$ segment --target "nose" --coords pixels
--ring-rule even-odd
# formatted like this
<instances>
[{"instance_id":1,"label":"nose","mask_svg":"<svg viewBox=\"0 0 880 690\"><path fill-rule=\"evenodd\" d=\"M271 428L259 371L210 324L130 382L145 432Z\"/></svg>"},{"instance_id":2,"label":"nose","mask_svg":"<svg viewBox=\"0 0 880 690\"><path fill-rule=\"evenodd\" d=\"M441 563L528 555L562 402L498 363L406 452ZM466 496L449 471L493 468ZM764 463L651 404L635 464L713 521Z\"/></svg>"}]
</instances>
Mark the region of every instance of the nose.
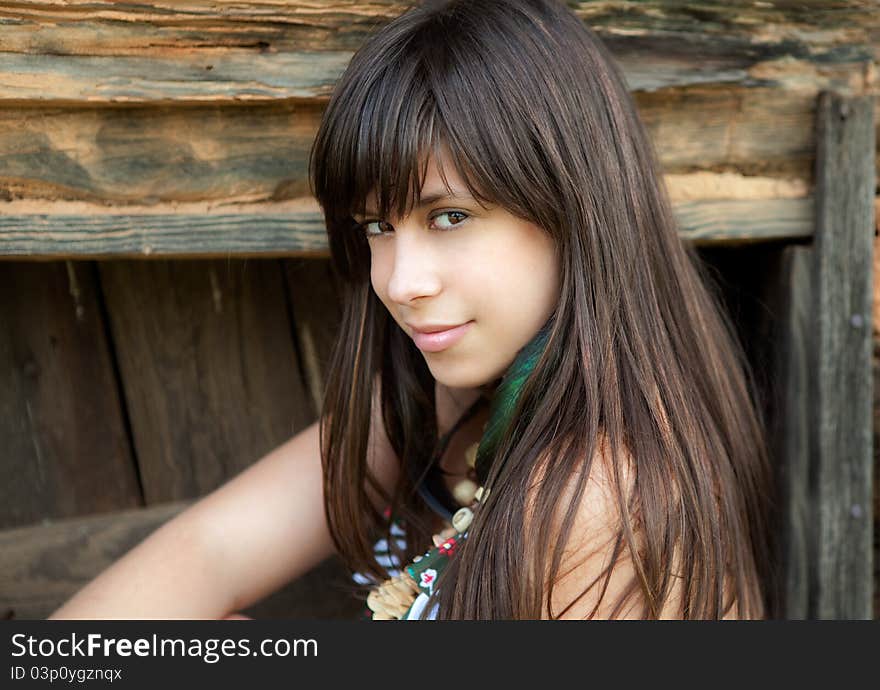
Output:
<instances>
[{"instance_id":1,"label":"nose","mask_svg":"<svg viewBox=\"0 0 880 690\"><path fill-rule=\"evenodd\" d=\"M388 298L399 304L408 304L419 298L434 296L440 292L442 285L437 264L437 257L433 251L426 233L415 227L405 229L396 225L393 239L393 259L392 270L387 287Z\"/></svg>"}]
</instances>

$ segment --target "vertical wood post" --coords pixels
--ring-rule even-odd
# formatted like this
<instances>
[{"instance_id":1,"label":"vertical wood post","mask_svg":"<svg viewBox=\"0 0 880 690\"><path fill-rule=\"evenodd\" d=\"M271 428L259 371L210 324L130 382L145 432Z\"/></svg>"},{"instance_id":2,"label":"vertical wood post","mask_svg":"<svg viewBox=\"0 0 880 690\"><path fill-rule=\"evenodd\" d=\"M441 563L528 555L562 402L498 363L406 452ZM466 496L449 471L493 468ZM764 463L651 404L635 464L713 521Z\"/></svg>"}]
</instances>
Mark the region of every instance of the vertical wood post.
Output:
<instances>
[{"instance_id":1,"label":"vertical wood post","mask_svg":"<svg viewBox=\"0 0 880 690\"><path fill-rule=\"evenodd\" d=\"M771 439L778 462L778 475L781 503L778 519L781 575L776 595L782 597L775 615L790 620L802 620L810 617L810 597L811 563L814 559L812 510L814 506L810 496L810 444L811 412L810 383L813 373L811 354L814 332L812 274L814 247L790 244L781 251L778 274L770 278L776 291L771 298L776 306L777 318L772 340L776 345L773 369L777 378Z\"/></svg>"},{"instance_id":2,"label":"vertical wood post","mask_svg":"<svg viewBox=\"0 0 880 690\"><path fill-rule=\"evenodd\" d=\"M875 176L874 163L875 141L872 99L823 92L817 101L816 220L812 273L812 340L809 388L810 412L810 489L814 552L811 560L809 613L811 618L838 619L872 618L872 371L871 364L872 262Z\"/></svg>"}]
</instances>

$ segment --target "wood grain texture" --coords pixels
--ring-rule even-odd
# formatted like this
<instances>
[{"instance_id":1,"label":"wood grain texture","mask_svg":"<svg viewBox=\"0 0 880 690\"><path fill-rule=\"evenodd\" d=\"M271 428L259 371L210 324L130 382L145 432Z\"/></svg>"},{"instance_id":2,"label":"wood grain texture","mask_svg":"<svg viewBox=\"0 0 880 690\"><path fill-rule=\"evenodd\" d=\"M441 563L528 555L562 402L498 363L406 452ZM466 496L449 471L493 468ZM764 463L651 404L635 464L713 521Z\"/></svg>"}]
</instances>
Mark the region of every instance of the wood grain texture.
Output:
<instances>
[{"instance_id":1,"label":"wood grain texture","mask_svg":"<svg viewBox=\"0 0 880 690\"><path fill-rule=\"evenodd\" d=\"M282 262L285 273L288 292L292 307L298 351L313 404L315 419L320 415L323 400L330 354L338 334L342 314L341 291L328 259L287 259Z\"/></svg>"},{"instance_id":2,"label":"wood grain texture","mask_svg":"<svg viewBox=\"0 0 880 690\"><path fill-rule=\"evenodd\" d=\"M186 506L187 502L108 513L103 515L83 517L0 531L0 615L6 614L18 619L44 618L100 572Z\"/></svg>"},{"instance_id":3,"label":"wood grain texture","mask_svg":"<svg viewBox=\"0 0 880 690\"><path fill-rule=\"evenodd\" d=\"M235 256L239 258L294 255L301 256L323 255L328 251L323 217L319 213L297 212L282 215L273 213L270 205L264 214L164 214L60 216L0 216L0 251L6 256L41 258L198 258Z\"/></svg>"},{"instance_id":4,"label":"wood grain texture","mask_svg":"<svg viewBox=\"0 0 880 690\"><path fill-rule=\"evenodd\" d=\"M680 228L679 233L682 239L698 244L733 244L745 242L764 242L783 239L800 239L810 237L813 232L813 222L811 212L813 203L811 198L795 199L740 200L711 200L678 203L673 206L673 211Z\"/></svg>"},{"instance_id":5,"label":"wood grain texture","mask_svg":"<svg viewBox=\"0 0 880 690\"><path fill-rule=\"evenodd\" d=\"M815 92L789 92L781 89L709 84L684 88L670 88L655 92L636 92L634 98L640 116L646 127L665 173L690 172L694 170L735 171L751 176L762 175L806 180L812 186L814 152Z\"/></svg>"},{"instance_id":6,"label":"wood grain texture","mask_svg":"<svg viewBox=\"0 0 880 690\"><path fill-rule=\"evenodd\" d=\"M811 617L810 602L812 583L811 563L815 557L815 537L813 517L817 510L810 488L810 427L813 402L810 396L810 381L813 375L811 347L814 343L815 316L813 312L812 267L815 260L813 246L790 246L783 251L781 264L774 281L777 288L774 303L778 316L772 339L777 343L777 355L773 367L779 386L774 402L775 415L770 437L774 445L779 495L781 500L778 517L779 555L782 567L780 615L787 620L803 620Z\"/></svg>"},{"instance_id":7,"label":"wood grain texture","mask_svg":"<svg viewBox=\"0 0 880 690\"><path fill-rule=\"evenodd\" d=\"M186 214L142 213L132 215L103 213L94 215L0 215L0 256L38 259L61 258L163 258L293 256L328 256L326 232L321 211L298 210L279 213L268 203L263 214L255 212L259 205L248 205L252 212L235 214L215 213ZM723 200L690 201L672 205L682 238L698 244L755 242L810 237L813 231L812 198Z\"/></svg>"},{"instance_id":8,"label":"wood grain texture","mask_svg":"<svg viewBox=\"0 0 880 690\"><path fill-rule=\"evenodd\" d=\"M18 526L45 519L116 510L141 505L141 497L133 462L96 284L94 266L86 262L32 263L2 262L0 268L0 368L4 373L0 393L0 436L3 446L3 461L0 465L0 527Z\"/></svg>"},{"instance_id":9,"label":"wood grain texture","mask_svg":"<svg viewBox=\"0 0 880 690\"><path fill-rule=\"evenodd\" d=\"M869 98L823 93L818 104L815 262L813 267L815 348L811 381L811 458L817 546L811 565L816 569L811 601L811 615L818 618L870 618L872 614L872 531L871 338L872 260L874 226L874 139L873 104Z\"/></svg>"},{"instance_id":10,"label":"wood grain texture","mask_svg":"<svg viewBox=\"0 0 880 690\"><path fill-rule=\"evenodd\" d=\"M188 500L139 509L65 520L27 527L0 531L0 619L43 619L97 575L167 521L191 504ZM338 560L332 557L319 566L243 612L256 618L352 619L362 607L346 584L346 571Z\"/></svg>"},{"instance_id":11,"label":"wood grain texture","mask_svg":"<svg viewBox=\"0 0 880 690\"><path fill-rule=\"evenodd\" d=\"M361 3L64 3L31 2L0 6L0 16L6 19L4 63L9 70L9 107L0 110L0 198L8 200L0 233L0 256L87 257L312 255L323 250L313 240L316 217L296 216L291 223L259 207L252 218L239 207L307 198L307 157L327 92L351 54L374 30L405 9L405 2ZM875 95L875 108L880 108L874 71L877 18L856 1L804 12L799 6L736 7L714 2L691 8L660 2L571 3L579 15L599 33L621 64L666 173L728 171L813 182L815 95L824 88ZM786 215L768 220L773 230L758 229L755 239L806 236L804 226L790 232ZM113 218L65 213L56 201L83 202L115 213ZM186 218L175 206L195 202L214 204L214 211L204 220ZM735 216L717 241L741 241L737 234L752 231ZM685 223L684 229L700 241L716 242L716 229ZM181 222L198 230L198 248L180 246ZM147 207L150 217L127 218L141 213L131 206ZM82 243L67 247L73 229ZM40 90L30 101L20 88ZM26 214L17 209L18 200L31 204Z\"/></svg>"},{"instance_id":12,"label":"wood grain texture","mask_svg":"<svg viewBox=\"0 0 880 690\"><path fill-rule=\"evenodd\" d=\"M307 162L323 109L316 103L271 103L239 106L201 105L189 107L145 106L122 108L45 107L0 108L0 201L27 199L84 201L104 206L147 205L204 201L227 206L235 203L277 201L310 196ZM814 149L814 96L808 93L787 93L770 89L705 86L636 95L636 105L658 152L664 172L673 173L702 169L811 180Z\"/></svg>"},{"instance_id":13,"label":"wood grain texture","mask_svg":"<svg viewBox=\"0 0 880 690\"><path fill-rule=\"evenodd\" d=\"M277 261L101 262L100 273L122 377L146 505L200 496L220 485L313 421L311 401L300 376L280 267Z\"/></svg>"},{"instance_id":14,"label":"wood grain texture","mask_svg":"<svg viewBox=\"0 0 880 690\"><path fill-rule=\"evenodd\" d=\"M0 102L125 102L326 98L351 55L369 34L405 10L409 2L375 0L371 2L195 3L26 2L0 6L4 30L0 68ZM659 1L634 4L629 2L571 2L573 9L601 36L622 66L632 89L645 90L705 83L777 84L841 89L853 86L848 75L854 65L865 65L873 59L878 22L868 3L842 2L834 8L814 7L808 13L795 6L732 6L719 2L704 2L696 9Z\"/></svg>"},{"instance_id":15,"label":"wood grain texture","mask_svg":"<svg viewBox=\"0 0 880 690\"><path fill-rule=\"evenodd\" d=\"M267 204L308 197L307 157L326 97L353 52L374 32L409 5L396 0L370 2L118 3L75 1L67 3L28 2L0 5L4 31L0 48L0 121L0 198L8 201L0 228L0 256L80 257L313 255L323 250L312 241L315 217L296 216L291 224L259 208L251 219L240 204ZM598 33L622 68L666 172L729 171L813 182L815 95L823 89L871 95L880 110L876 71L879 19L863 2L845 1L830 7L771 3L745 7L709 2L692 7L658 1L640 2L570 2L576 13ZM197 229L200 248L180 246L177 204L212 203L215 211L202 222L184 217L185 226ZM58 209L58 202L81 202L113 212L114 218L93 219ZM715 230L683 224L700 241L716 241ZM777 237L786 216L770 220L773 231L758 230L756 240ZM150 208L152 217L129 219L134 206ZM739 241L738 229L721 231L717 241ZM74 230L82 244L65 245ZM784 237L804 237L802 226ZM250 233L234 226L255 225Z\"/></svg>"},{"instance_id":16,"label":"wood grain texture","mask_svg":"<svg viewBox=\"0 0 880 690\"><path fill-rule=\"evenodd\" d=\"M274 202L308 195L307 166L310 147L320 120L321 108L313 104L272 103L261 106L226 106L103 108L0 108L0 200L32 199L85 201L102 206L153 205L161 203L214 202L216 206L255 201Z\"/></svg>"}]
</instances>

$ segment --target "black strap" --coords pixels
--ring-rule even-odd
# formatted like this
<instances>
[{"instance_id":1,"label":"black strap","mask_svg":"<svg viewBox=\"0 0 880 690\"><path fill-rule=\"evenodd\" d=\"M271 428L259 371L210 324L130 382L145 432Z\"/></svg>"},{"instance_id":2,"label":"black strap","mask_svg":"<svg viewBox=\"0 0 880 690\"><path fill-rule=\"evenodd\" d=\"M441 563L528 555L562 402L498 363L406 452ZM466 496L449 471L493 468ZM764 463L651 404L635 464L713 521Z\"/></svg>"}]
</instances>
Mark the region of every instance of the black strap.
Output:
<instances>
[{"instance_id":1,"label":"black strap","mask_svg":"<svg viewBox=\"0 0 880 690\"><path fill-rule=\"evenodd\" d=\"M418 492L433 511L447 521L451 521L453 515L460 507L449 490L444 480L444 473L440 466L440 461L445 453L451 439L461 426L474 416L489 401L481 394L476 401L467 409L450 429L439 439L434 453L428 466L419 474L416 468L410 467L409 471Z\"/></svg>"}]
</instances>

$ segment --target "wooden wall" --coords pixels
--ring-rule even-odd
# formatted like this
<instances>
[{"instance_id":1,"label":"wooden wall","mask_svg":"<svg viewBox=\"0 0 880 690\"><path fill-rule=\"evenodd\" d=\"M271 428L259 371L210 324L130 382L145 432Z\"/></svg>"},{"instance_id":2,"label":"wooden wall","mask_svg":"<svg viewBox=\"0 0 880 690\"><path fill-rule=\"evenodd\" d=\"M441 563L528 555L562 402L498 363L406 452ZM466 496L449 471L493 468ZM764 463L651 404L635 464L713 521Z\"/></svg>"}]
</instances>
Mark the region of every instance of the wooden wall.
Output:
<instances>
[{"instance_id":1,"label":"wooden wall","mask_svg":"<svg viewBox=\"0 0 880 690\"><path fill-rule=\"evenodd\" d=\"M209 492L316 419L320 403L328 355L340 311L333 278L327 259L239 259L211 260L1 262L0 267L0 366L12 385L0 387L0 435L5 447L0 494L1 603L17 617L43 616L94 574L96 564L106 564L193 499ZM312 611L352 611L351 599L337 602L293 595L339 576L330 564L263 610L263 615L304 615Z\"/></svg>"},{"instance_id":2,"label":"wooden wall","mask_svg":"<svg viewBox=\"0 0 880 690\"><path fill-rule=\"evenodd\" d=\"M360 3L310 2L115 3L74 1L0 4L0 368L5 373L0 391L0 614L38 618L182 506L217 486L313 420L319 407L326 357L340 312L319 210L308 193L307 153L333 83L365 36L402 11L407 3L388 0ZM776 435L779 468L789 488L840 453L797 435L811 424L789 400L816 402L801 386L810 372L795 364L815 355L808 285L820 278L819 214L830 194L817 185L819 102L825 91L841 97L871 123L871 196L878 162L875 134L880 106L876 67L880 54L880 18L865 2L791 3L780 0L746 8L725 3L568 2L613 50L655 143L684 239L698 244L726 281L726 294L757 370ZM333 562L254 609L261 616L352 614ZM806 508L789 500L790 616L822 615L808 546L790 540L822 511L802 486ZM848 260L827 280L866 287L861 265ZM858 314L869 338L879 322L869 308L843 302L848 320ZM838 584L860 579L870 560L826 576ZM865 469L862 446L849 485L858 485ZM870 506L864 506L859 540L870 534ZM851 232L874 234L863 213ZM843 407L829 423L862 418Z\"/></svg>"}]
</instances>

